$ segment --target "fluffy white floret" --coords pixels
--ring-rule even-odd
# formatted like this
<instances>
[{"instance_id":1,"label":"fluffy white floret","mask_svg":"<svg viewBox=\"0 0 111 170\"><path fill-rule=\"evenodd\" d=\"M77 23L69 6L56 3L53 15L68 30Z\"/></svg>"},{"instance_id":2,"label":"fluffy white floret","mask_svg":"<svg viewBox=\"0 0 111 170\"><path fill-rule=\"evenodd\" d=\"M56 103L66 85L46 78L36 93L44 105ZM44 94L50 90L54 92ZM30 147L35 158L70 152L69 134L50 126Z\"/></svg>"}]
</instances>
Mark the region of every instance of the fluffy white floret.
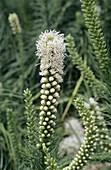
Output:
<instances>
[{"instance_id":1,"label":"fluffy white floret","mask_svg":"<svg viewBox=\"0 0 111 170\"><path fill-rule=\"evenodd\" d=\"M38 40L36 42L37 51L36 55L41 59L41 63L40 68L41 72L45 72L43 71L46 70L50 68L51 69L55 70L56 73L57 71L60 75L63 74L63 60L65 55L66 49L66 44L64 42L64 34L59 34L59 32L54 31L56 30L51 31L50 29L50 31L46 30L45 32L40 35ZM57 77L60 78L60 82L62 81L61 77Z\"/></svg>"}]
</instances>

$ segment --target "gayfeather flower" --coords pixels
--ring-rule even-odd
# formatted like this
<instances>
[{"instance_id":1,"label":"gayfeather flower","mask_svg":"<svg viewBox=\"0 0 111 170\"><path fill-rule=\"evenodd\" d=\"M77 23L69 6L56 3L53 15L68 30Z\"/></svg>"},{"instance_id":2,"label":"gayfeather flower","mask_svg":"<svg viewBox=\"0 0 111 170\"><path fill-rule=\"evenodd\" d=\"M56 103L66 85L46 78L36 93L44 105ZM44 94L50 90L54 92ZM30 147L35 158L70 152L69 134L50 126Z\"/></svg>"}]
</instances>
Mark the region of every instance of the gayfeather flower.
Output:
<instances>
[{"instance_id":1,"label":"gayfeather flower","mask_svg":"<svg viewBox=\"0 0 111 170\"><path fill-rule=\"evenodd\" d=\"M53 31L49 30L51 31L46 30L45 32L40 35L38 40L36 42L37 51L36 55L41 59L41 65L40 67L41 73L39 74L44 75L44 70L52 70L53 73L60 73L58 74L60 75L56 74L60 83L62 80L61 75L63 74L63 70L64 64L63 66L63 61L65 54L66 48L66 44L64 42L64 34L60 34L54 30Z\"/></svg>"},{"instance_id":2,"label":"gayfeather flower","mask_svg":"<svg viewBox=\"0 0 111 170\"><path fill-rule=\"evenodd\" d=\"M10 25L12 29L13 34L16 34L21 33L21 28L18 17L16 13L11 13L13 14L10 14L8 18Z\"/></svg>"},{"instance_id":3,"label":"gayfeather flower","mask_svg":"<svg viewBox=\"0 0 111 170\"><path fill-rule=\"evenodd\" d=\"M36 41L37 51L36 55L40 58L40 70L41 70L40 74L42 78L41 79L41 92L40 90L41 96L41 103L39 117L40 121L39 122L39 142L37 145L37 147L43 147L44 145L48 148L51 143L51 139L53 138L54 131L54 128L56 124L55 122L56 118L57 107L58 103L57 100L59 97L60 86L59 83L62 82L63 66L64 68L63 61L65 54L66 49L66 45L64 42L64 35L62 34L60 34L54 30L52 31L46 31L40 35L38 41Z\"/></svg>"}]
</instances>

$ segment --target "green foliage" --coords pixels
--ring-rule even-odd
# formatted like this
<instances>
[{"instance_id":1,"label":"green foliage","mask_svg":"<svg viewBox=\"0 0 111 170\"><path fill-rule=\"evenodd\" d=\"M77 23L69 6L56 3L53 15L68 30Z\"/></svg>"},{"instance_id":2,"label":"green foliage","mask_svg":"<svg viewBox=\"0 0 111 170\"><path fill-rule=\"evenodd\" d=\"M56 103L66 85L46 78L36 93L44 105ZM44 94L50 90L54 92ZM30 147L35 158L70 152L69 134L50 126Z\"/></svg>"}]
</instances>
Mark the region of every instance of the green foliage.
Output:
<instances>
[{"instance_id":1,"label":"green foliage","mask_svg":"<svg viewBox=\"0 0 111 170\"><path fill-rule=\"evenodd\" d=\"M39 161L39 152L35 151L37 150L36 145L36 144L38 140L38 135L39 137L38 132L39 134L38 127L38 120L37 115L35 110L35 106L33 104L33 100L32 95L28 88L25 91L24 89L24 94L23 94L25 97L25 107L26 111L25 113L27 117L27 119L26 123L27 127L25 143L27 150L25 154L25 165L26 167L30 167L32 169L37 169L35 168L39 167L40 162Z\"/></svg>"},{"instance_id":2,"label":"green foliage","mask_svg":"<svg viewBox=\"0 0 111 170\"><path fill-rule=\"evenodd\" d=\"M7 111L7 118L8 130L10 134L12 141L12 145L13 145L11 149L14 149L12 151L12 155L14 163L15 166L18 167L18 163L19 164L21 160L20 155L19 144L17 139L16 130L16 125L15 125L13 116L12 111L13 110L9 109Z\"/></svg>"}]
</instances>

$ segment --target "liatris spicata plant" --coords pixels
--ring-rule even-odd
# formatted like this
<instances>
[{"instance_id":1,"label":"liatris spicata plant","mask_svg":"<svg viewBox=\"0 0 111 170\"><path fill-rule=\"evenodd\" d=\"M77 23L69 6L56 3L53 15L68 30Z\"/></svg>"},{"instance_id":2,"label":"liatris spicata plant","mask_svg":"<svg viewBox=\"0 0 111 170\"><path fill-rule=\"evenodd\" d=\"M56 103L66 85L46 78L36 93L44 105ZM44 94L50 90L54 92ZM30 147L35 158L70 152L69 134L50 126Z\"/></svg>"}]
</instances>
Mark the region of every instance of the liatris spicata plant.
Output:
<instances>
[{"instance_id":1,"label":"liatris spicata plant","mask_svg":"<svg viewBox=\"0 0 111 170\"><path fill-rule=\"evenodd\" d=\"M94 153L95 148L96 150L96 143L98 140L98 135L99 137L98 132L99 130L95 123L94 117L94 113L93 112L89 112L89 111L85 106L84 108L84 103L81 98L77 98L75 101L75 106L78 110L81 117L82 117L83 123L85 127L85 132L84 143L82 144L78 153L75 157L73 161L71 162L69 166L64 168L63 170L74 170L83 168L83 167L86 163L87 165L88 159L89 161Z\"/></svg>"},{"instance_id":2,"label":"liatris spicata plant","mask_svg":"<svg viewBox=\"0 0 111 170\"><path fill-rule=\"evenodd\" d=\"M16 13L11 13L13 14L10 14L8 18L9 20L10 25L12 29L13 34L17 34L21 33L22 30L20 25L18 17Z\"/></svg>"},{"instance_id":3,"label":"liatris spicata plant","mask_svg":"<svg viewBox=\"0 0 111 170\"><path fill-rule=\"evenodd\" d=\"M40 143L36 145L39 147L45 144L48 147L50 144L51 138L53 138L54 129L57 109L57 105L58 105L57 99L59 96L60 85L58 84L60 83L64 80L62 80L63 69L64 65L63 66L63 61L65 54L66 49L66 45L64 42L64 35L62 34L60 34L54 30L52 31L46 31L40 35L38 40L36 41L37 51L36 55L39 56L40 62L40 75L42 76L41 81L41 102L40 111L41 109L39 116L40 114L40 120L39 125L40 123L39 130L40 128L39 135L39 139Z\"/></svg>"}]
</instances>

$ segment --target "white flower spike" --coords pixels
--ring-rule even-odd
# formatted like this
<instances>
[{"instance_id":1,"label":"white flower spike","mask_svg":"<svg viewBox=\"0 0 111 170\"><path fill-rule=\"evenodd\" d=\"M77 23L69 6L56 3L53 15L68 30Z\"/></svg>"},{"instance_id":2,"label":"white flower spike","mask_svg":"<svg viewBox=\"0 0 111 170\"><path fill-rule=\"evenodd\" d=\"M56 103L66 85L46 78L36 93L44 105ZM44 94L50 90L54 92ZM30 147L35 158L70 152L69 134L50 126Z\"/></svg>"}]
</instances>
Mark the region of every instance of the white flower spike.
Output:
<instances>
[{"instance_id":1,"label":"white flower spike","mask_svg":"<svg viewBox=\"0 0 111 170\"><path fill-rule=\"evenodd\" d=\"M41 74L44 75L44 71L50 69L50 70L53 69L53 72L58 73L61 75L63 74L63 69L64 65L63 64L63 60L65 55L66 49L66 44L64 42L64 34L59 34L59 32L54 31L56 30L51 31L50 29L50 31L46 30L45 32L40 35L38 40L36 42L37 51L36 55L41 59L41 67L40 65ZM58 78L59 80L60 83L62 81L61 76Z\"/></svg>"},{"instance_id":2,"label":"white flower spike","mask_svg":"<svg viewBox=\"0 0 111 170\"><path fill-rule=\"evenodd\" d=\"M60 87L59 83L62 82L63 66L64 68L63 61L65 54L66 49L66 45L64 42L64 35L62 34L60 34L54 30L52 31L46 31L40 35L38 41L36 41L37 51L36 55L39 57L40 61L40 70L41 70L40 74L42 78L41 79L41 102L40 111L41 109L39 116L40 114L39 120L40 118L39 135L39 143L40 144L36 145L42 147L43 142L48 148L50 144L54 134L54 128L56 124L55 122L57 110L57 104L58 106L57 98L59 97L59 93Z\"/></svg>"}]
</instances>

